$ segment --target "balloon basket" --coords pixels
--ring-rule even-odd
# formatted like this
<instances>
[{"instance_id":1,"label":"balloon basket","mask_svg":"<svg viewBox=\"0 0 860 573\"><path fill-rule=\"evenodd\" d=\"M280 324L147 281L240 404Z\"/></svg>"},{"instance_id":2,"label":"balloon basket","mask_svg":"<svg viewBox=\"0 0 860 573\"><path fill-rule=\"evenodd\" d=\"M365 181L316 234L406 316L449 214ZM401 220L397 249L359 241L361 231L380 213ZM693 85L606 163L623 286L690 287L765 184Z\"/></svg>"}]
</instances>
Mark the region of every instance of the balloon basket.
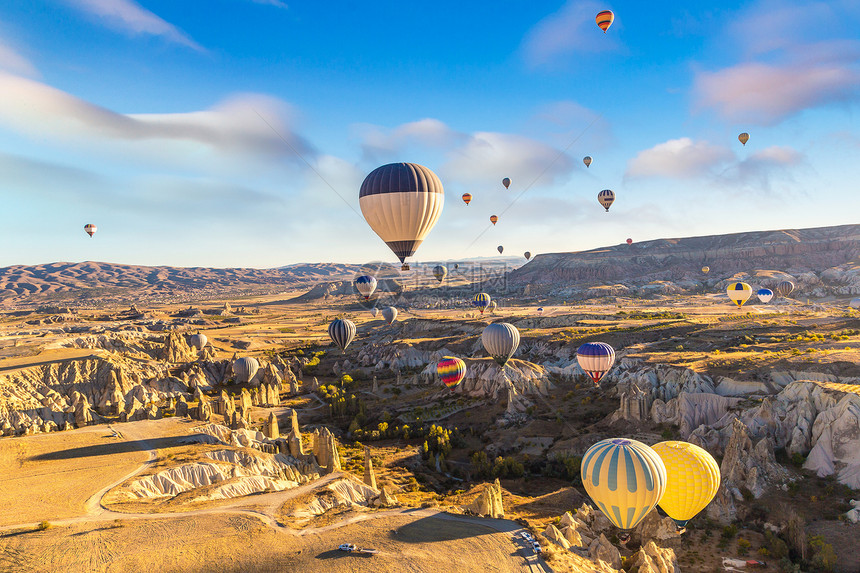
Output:
<instances>
[{"instance_id":1,"label":"balloon basket","mask_svg":"<svg viewBox=\"0 0 860 573\"><path fill-rule=\"evenodd\" d=\"M410 268L408 264L403 264L401 268L401 270L406 271L410 270Z\"/></svg>"}]
</instances>

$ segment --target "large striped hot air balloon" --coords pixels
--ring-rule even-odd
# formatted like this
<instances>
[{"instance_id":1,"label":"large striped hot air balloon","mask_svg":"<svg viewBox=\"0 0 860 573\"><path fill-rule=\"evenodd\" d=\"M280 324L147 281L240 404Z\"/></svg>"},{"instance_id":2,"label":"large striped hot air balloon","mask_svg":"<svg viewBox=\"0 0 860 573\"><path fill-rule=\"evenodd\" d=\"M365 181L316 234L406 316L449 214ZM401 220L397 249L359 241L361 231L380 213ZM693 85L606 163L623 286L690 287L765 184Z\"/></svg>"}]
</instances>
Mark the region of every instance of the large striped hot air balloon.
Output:
<instances>
[{"instance_id":1,"label":"large striped hot air balloon","mask_svg":"<svg viewBox=\"0 0 860 573\"><path fill-rule=\"evenodd\" d=\"M780 296L784 298L789 296L792 292L794 290L795 286L791 281L785 280L776 285L776 291Z\"/></svg>"},{"instance_id":2,"label":"large striped hot air balloon","mask_svg":"<svg viewBox=\"0 0 860 573\"><path fill-rule=\"evenodd\" d=\"M614 20L614 13L610 10L603 10L597 14L596 18L596 22L599 28L605 33L612 24Z\"/></svg>"},{"instance_id":3,"label":"large striped hot air balloon","mask_svg":"<svg viewBox=\"0 0 860 573\"><path fill-rule=\"evenodd\" d=\"M503 177L502 183L507 190L510 187L511 183L511 179L507 177L505 177L504 179Z\"/></svg>"},{"instance_id":4,"label":"large striped hot air balloon","mask_svg":"<svg viewBox=\"0 0 860 573\"><path fill-rule=\"evenodd\" d=\"M600 381L613 366L615 359L615 350L611 345L601 342L591 342L581 345L577 350L577 361L580 367L584 371L591 377L595 385L599 385Z\"/></svg>"},{"instance_id":5,"label":"large striped hot air balloon","mask_svg":"<svg viewBox=\"0 0 860 573\"><path fill-rule=\"evenodd\" d=\"M607 213L610 207L613 203L615 199L615 194L612 190L606 189L598 192L598 201L605 209Z\"/></svg>"},{"instance_id":6,"label":"large striped hot air balloon","mask_svg":"<svg viewBox=\"0 0 860 573\"><path fill-rule=\"evenodd\" d=\"M490 215L490 220L493 225L497 225L496 224L498 220L498 216L494 215L492 215L491 217Z\"/></svg>"},{"instance_id":7,"label":"large striped hot air balloon","mask_svg":"<svg viewBox=\"0 0 860 573\"><path fill-rule=\"evenodd\" d=\"M354 285L357 291L363 296L365 300L368 300L375 290L377 286L377 281L374 277L366 275L355 278Z\"/></svg>"},{"instance_id":8,"label":"large striped hot air balloon","mask_svg":"<svg viewBox=\"0 0 860 573\"><path fill-rule=\"evenodd\" d=\"M437 281L441 283L445 278L448 274L447 267L440 265L438 265L433 268L433 274Z\"/></svg>"},{"instance_id":9,"label":"large striped hot air balloon","mask_svg":"<svg viewBox=\"0 0 860 573\"><path fill-rule=\"evenodd\" d=\"M759 299L763 303L768 303L773 298L774 294L772 290L765 288L760 288L756 293Z\"/></svg>"},{"instance_id":10,"label":"large striped hot air balloon","mask_svg":"<svg viewBox=\"0 0 860 573\"><path fill-rule=\"evenodd\" d=\"M247 383L252 379L259 369L259 363L254 357L242 357L235 360L232 367L237 383Z\"/></svg>"},{"instance_id":11,"label":"large striped hot air balloon","mask_svg":"<svg viewBox=\"0 0 860 573\"><path fill-rule=\"evenodd\" d=\"M86 224L84 227L86 233L92 238L93 236L97 231L97 226L93 224Z\"/></svg>"},{"instance_id":12,"label":"large striped hot air balloon","mask_svg":"<svg viewBox=\"0 0 860 573\"><path fill-rule=\"evenodd\" d=\"M488 307L491 301L491 297L486 293L478 293L472 300L472 306L477 307L482 315L484 310Z\"/></svg>"},{"instance_id":13,"label":"large striped hot air balloon","mask_svg":"<svg viewBox=\"0 0 860 573\"><path fill-rule=\"evenodd\" d=\"M740 134L739 133L738 139L744 146L748 141L750 137L748 133L744 132Z\"/></svg>"},{"instance_id":14,"label":"large striped hot air balloon","mask_svg":"<svg viewBox=\"0 0 860 573\"><path fill-rule=\"evenodd\" d=\"M467 206L468 206L472 199L472 195L469 193L465 193L462 195L462 199Z\"/></svg>"},{"instance_id":15,"label":"large striped hot air balloon","mask_svg":"<svg viewBox=\"0 0 860 573\"><path fill-rule=\"evenodd\" d=\"M437 374L446 387L453 390L464 379L466 372L466 365L464 361L455 357L445 356L441 361L437 363Z\"/></svg>"},{"instance_id":16,"label":"large striped hot air balloon","mask_svg":"<svg viewBox=\"0 0 860 573\"><path fill-rule=\"evenodd\" d=\"M716 495L721 479L720 468L713 456L699 446L681 441L668 441L655 444L652 448L663 461L667 473L666 490L658 506L681 527L685 527L688 521L704 509Z\"/></svg>"},{"instance_id":17,"label":"large striped hot air balloon","mask_svg":"<svg viewBox=\"0 0 860 573\"><path fill-rule=\"evenodd\" d=\"M328 328L329 335L333 342L343 351L345 350L355 337L356 333L356 327L354 323L347 319L336 319L331 322Z\"/></svg>"},{"instance_id":18,"label":"large striped hot air balloon","mask_svg":"<svg viewBox=\"0 0 860 573\"><path fill-rule=\"evenodd\" d=\"M487 326L482 333L482 342L485 349L499 365L504 366L517 349L520 341L520 335L518 329L514 326L508 323L494 323Z\"/></svg>"},{"instance_id":19,"label":"large striped hot air balloon","mask_svg":"<svg viewBox=\"0 0 860 573\"><path fill-rule=\"evenodd\" d=\"M743 282L736 282L731 284L727 288L727 293L730 299L740 308L750 297L752 293L751 285Z\"/></svg>"},{"instance_id":20,"label":"large striped hot air balloon","mask_svg":"<svg viewBox=\"0 0 860 573\"><path fill-rule=\"evenodd\" d=\"M429 168L413 163L393 163L376 168L365 179L361 186L359 197L361 212L370 226L403 263L402 270L410 270L405 262L406 258L413 255L438 220L444 204L444 193L441 181Z\"/></svg>"},{"instance_id":21,"label":"large striped hot air balloon","mask_svg":"<svg viewBox=\"0 0 860 573\"><path fill-rule=\"evenodd\" d=\"M205 334L200 333L196 333L190 337L190 344L199 351L203 349L207 345L208 339Z\"/></svg>"},{"instance_id":22,"label":"large striped hot air balloon","mask_svg":"<svg viewBox=\"0 0 860 573\"><path fill-rule=\"evenodd\" d=\"M397 308L392 306L388 306L382 310L382 315L384 319L389 323L387 324L392 324L396 319L399 313Z\"/></svg>"},{"instance_id":23,"label":"large striped hot air balloon","mask_svg":"<svg viewBox=\"0 0 860 573\"><path fill-rule=\"evenodd\" d=\"M596 443L586 451L581 464L581 478L586 491L604 515L617 527L622 530L618 538L625 542L629 537L629 533L658 503L664 495L667 479L666 467L658 454L646 445L636 440L621 438L610 438Z\"/></svg>"}]
</instances>

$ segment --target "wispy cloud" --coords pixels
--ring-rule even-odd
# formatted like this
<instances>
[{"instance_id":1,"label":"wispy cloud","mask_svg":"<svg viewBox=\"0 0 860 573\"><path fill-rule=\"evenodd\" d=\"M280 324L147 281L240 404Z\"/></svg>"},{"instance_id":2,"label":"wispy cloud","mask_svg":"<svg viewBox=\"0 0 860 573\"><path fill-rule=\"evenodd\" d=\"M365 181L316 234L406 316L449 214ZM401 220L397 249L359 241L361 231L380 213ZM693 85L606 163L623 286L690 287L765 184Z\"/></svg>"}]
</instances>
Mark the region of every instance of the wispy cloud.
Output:
<instances>
[{"instance_id":1,"label":"wispy cloud","mask_svg":"<svg viewBox=\"0 0 860 573\"><path fill-rule=\"evenodd\" d=\"M288 5L284 2L280 0L250 0L254 3L264 5L272 6L283 9L288 9Z\"/></svg>"},{"instance_id":2,"label":"wispy cloud","mask_svg":"<svg viewBox=\"0 0 860 573\"><path fill-rule=\"evenodd\" d=\"M64 0L70 5L95 17L106 26L112 29L132 35L147 35L161 37L169 41L186 46L199 51L204 51L204 48L175 26L167 22L155 14L141 6L132 0Z\"/></svg>"},{"instance_id":3,"label":"wispy cloud","mask_svg":"<svg viewBox=\"0 0 860 573\"><path fill-rule=\"evenodd\" d=\"M590 0L581 1L569 0L560 10L538 22L526 35L521 50L526 63L533 66L553 65L565 57L578 54L603 52L618 50L620 45L616 35L603 34L595 24L595 16L602 10L606 9L606 5Z\"/></svg>"},{"instance_id":4,"label":"wispy cloud","mask_svg":"<svg viewBox=\"0 0 860 573\"><path fill-rule=\"evenodd\" d=\"M624 177L656 177L679 178L683 179L700 177L714 172L719 166L724 165L733 159L734 155L728 148L703 141L695 141L687 137L670 140L640 152L629 162L626 172Z\"/></svg>"},{"instance_id":5,"label":"wispy cloud","mask_svg":"<svg viewBox=\"0 0 860 573\"><path fill-rule=\"evenodd\" d=\"M441 121L431 118L427 118L404 124L391 129L373 125L363 124L353 127L361 141L363 161L374 163L387 160L394 160L410 148L419 147L440 149L453 147L467 140L468 136L457 132Z\"/></svg>"},{"instance_id":6,"label":"wispy cloud","mask_svg":"<svg viewBox=\"0 0 860 573\"><path fill-rule=\"evenodd\" d=\"M9 72L25 76L33 77L38 76L38 72L33 64L26 58L10 46L0 41L0 70L5 70Z\"/></svg>"}]
</instances>

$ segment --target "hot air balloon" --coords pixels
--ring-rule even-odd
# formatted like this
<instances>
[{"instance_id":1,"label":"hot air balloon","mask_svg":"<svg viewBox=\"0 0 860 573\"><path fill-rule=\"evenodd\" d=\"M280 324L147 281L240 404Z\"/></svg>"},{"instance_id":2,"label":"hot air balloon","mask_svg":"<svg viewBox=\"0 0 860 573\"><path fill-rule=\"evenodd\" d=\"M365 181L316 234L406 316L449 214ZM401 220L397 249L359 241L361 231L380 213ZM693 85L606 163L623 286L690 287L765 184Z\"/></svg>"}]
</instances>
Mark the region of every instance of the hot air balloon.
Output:
<instances>
[{"instance_id":1,"label":"hot air balloon","mask_svg":"<svg viewBox=\"0 0 860 573\"><path fill-rule=\"evenodd\" d=\"M462 199L467 206L468 206L472 199L472 195L469 193L465 193L462 195Z\"/></svg>"},{"instance_id":2,"label":"hot air balloon","mask_svg":"<svg viewBox=\"0 0 860 573\"><path fill-rule=\"evenodd\" d=\"M760 288L756 293L759 299L763 303L767 303L773 298L774 294L772 290L765 288Z\"/></svg>"},{"instance_id":3,"label":"hot air balloon","mask_svg":"<svg viewBox=\"0 0 860 573\"><path fill-rule=\"evenodd\" d=\"M626 242L628 245L632 245L633 241L632 238L628 238L627 237Z\"/></svg>"},{"instance_id":4,"label":"hot air balloon","mask_svg":"<svg viewBox=\"0 0 860 573\"><path fill-rule=\"evenodd\" d=\"M504 367L507 362L517 349L520 341L520 335L518 329L514 326L508 323L494 323L487 326L482 333L482 342L485 349L494 359L499 365Z\"/></svg>"},{"instance_id":5,"label":"hot air balloon","mask_svg":"<svg viewBox=\"0 0 860 573\"><path fill-rule=\"evenodd\" d=\"M370 311L373 318L374 317L375 318L378 314L379 311L378 310L376 307L372 307Z\"/></svg>"},{"instance_id":6,"label":"hot air balloon","mask_svg":"<svg viewBox=\"0 0 860 573\"><path fill-rule=\"evenodd\" d=\"M596 22L599 28L605 33L612 24L614 20L614 13L609 10L603 10L597 14L596 18Z\"/></svg>"},{"instance_id":7,"label":"hot air balloon","mask_svg":"<svg viewBox=\"0 0 860 573\"><path fill-rule=\"evenodd\" d=\"M713 457L707 451L696 445L681 441L666 441L655 444L652 448L663 461L667 475L665 492L659 502L660 508L680 527L685 527L688 521L704 509L716 495L721 480L720 468Z\"/></svg>"},{"instance_id":8,"label":"hot air balloon","mask_svg":"<svg viewBox=\"0 0 860 573\"><path fill-rule=\"evenodd\" d=\"M613 366L615 359L615 350L611 345L601 342L590 342L582 345L577 349L577 361L579 365L592 379L595 385L599 385L600 381Z\"/></svg>"},{"instance_id":9,"label":"hot air balloon","mask_svg":"<svg viewBox=\"0 0 860 573\"><path fill-rule=\"evenodd\" d=\"M663 496L666 489L667 475L666 467L658 454L648 446L636 440L621 438L611 438L597 442L586 451L581 464L581 478L586 491L601 511L621 532L619 539L624 542L628 541L630 533L657 504Z\"/></svg>"},{"instance_id":10,"label":"hot air balloon","mask_svg":"<svg viewBox=\"0 0 860 573\"><path fill-rule=\"evenodd\" d=\"M487 308L487 309L490 313L494 313L497 307L497 305L496 301L492 300L491 300Z\"/></svg>"},{"instance_id":11,"label":"hot air balloon","mask_svg":"<svg viewBox=\"0 0 860 573\"><path fill-rule=\"evenodd\" d=\"M741 282L731 283L727 288L727 293L730 299L740 308L750 297L752 293L751 285Z\"/></svg>"},{"instance_id":12,"label":"hot air balloon","mask_svg":"<svg viewBox=\"0 0 860 573\"><path fill-rule=\"evenodd\" d=\"M591 156L586 156L583 158L583 162L586 166L588 168L592 162L593 161Z\"/></svg>"},{"instance_id":13,"label":"hot air balloon","mask_svg":"<svg viewBox=\"0 0 860 573\"><path fill-rule=\"evenodd\" d=\"M86 233L92 238L93 236L97 231L97 226L93 224L86 224L84 227Z\"/></svg>"},{"instance_id":14,"label":"hot air balloon","mask_svg":"<svg viewBox=\"0 0 860 573\"><path fill-rule=\"evenodd\" d=\"M433 274L437 281L441 283L446 277L448 272L446 266L438 265L433 268Z\"/></svg>"},{"instance_id":15,"label":"hot air balloon","mask_svg":"<svg viewBox=\"0 0 860 573\"><path fill-rule=\"evenodd\" d=\"M365 300L368 300L377 287L377 280L371 276L364 275L356 278L354 282L354 285L357 291L363 296Z\"/></svg>"},{"instance_id":16,"label":"hot air balloon","mask_svg":"<svg viewBox=\"0 0 860 573\"><path fill-rule=\"evenodd\" d=\"M454 267L455 269L459 269L459 265L455 263Z\"/></svg>"},{"instance_id":17,"label":"hot air balloon","mask_svg":"<svg viewBox=\"0 0 860 573\"><path fill-rule=\"evenodd\" d=\"M345 350L354 338L356 334L356 327L354 323L347 319L336 319L331 322L328 328L329 335L333 342L343 351Z\"/></svg>"},{"instance_id":18,"label":"hot air balloon","mask_svg":"<svg viewBox=\"0 0 860 573\"><path fill-rule=\"evenodd\" d=\"M455 357L445 356L437 364L437 374L446 387L452 390L464 379L466 372L466 365L464 361Z\"/></svg>"},{"instance_id":19,"label":"hot air balloon","mask_svg":"<svg viewBox=\"0 0 860 573\"><path fill-rule=\"evenodd\" d=\"M472 306L477 307L482 314L489 305L491 301L491 297L486 293L479 293L472 299Z\"/></svg>"},{"instance_id":20,"label":"hot air balloon","mask_svg":"<svg viewBox=\"0 0 860 573\"><path fill-rule=\"evenodd\" d=\"M610 207L613 203L615 199L615 193L611 190L606 189L599 192L598 197L598 201L605 209L607 213Z\"/></svg>"},{"instance_id":21,"label":"hot air balloon","mask_svg":"<svg viewBox=\"0 0 860 573\"><path fill-rule=\"evenodd\" d=\"M414 163L393 163L376 168L365 179L361 186L359 197L361 211L369 225L403 263L402 270L410 270L405 261L407 257L412 256L436 223L442 211L444 200L443 187L438 177L428 168Z\"/></svg>"},{"instance_id":22,"label":"hot air balloon","mask_svg":"<svg viewBox=\"0 0 860 573\"><path fill-rule=\"evenodd\" d=\"M542 314L543 310L544 311L543 307L538 307L537 310L538 314Z\"/></svg>"},{"instance_id":23,"label":"hot air balloon","mask_svg":"<svg viewBox=\"0 0 860 573\"><path fill-rule=\"evenodd\" d=\"M498 252L501 254L503 253L504 247L500 245L500 246L497 247Z\"/></svg>"},{"instance_id":24,"label":"hot air balloon","mask_svg":"<svg viewBox=\"0 0 860 573\"><path fill-rule=\"evenodd\" d=\"M494 215L493 214L490 218L491 223L494 225L496 224L498 220L498 216Z\"/></svg>"},{"instance_id":25,"label":"hot air balloon","mask_svg":"<svg viewBox=\"0 0 860 573\"><path fill-rule=\"evenodd\" d=\"M190 344L199 351L204 349L203 348L207 345L208 339L205 334L197 333L190 337Z\"/></svg>"},{"instance_id":26,"label":"hot air balloon","mask_svg":"<svg viewBox=\"0 0 860 573\"><path fill-rule=\"evenodd\" d=\"M382 315L384 319L389 323L387 324L392 324L396 319L398 315L398 309L392 306L388 306L382 310Z\"/></svg>"},{"instance_id":27,"label":"hot air balloon","mask_svg":"<svg viewBox=\"0 0 860 573\"><path fill-rule=\"evenodd\" d=\"M787 297L791 294L794 289L794 284L790 281L786 280L782 281L776 285L776 292L782 297Z\"/></svg>"},{"instance_id":28,"label":"hot air balloon","mask_svg":"<svg viewBox=\"0 0 860 573\"><path fill-rule=\"evenodd\" d=\"M738 139L744 146L748 141L750 137L748 133L744 132L740 134L739 133Z\"/></svg>"},{"instance_id":29,"label":"hot air balloon","mask_svg":"<svg viewBox=\"0 0 860 573\"><path fill-rule=\"evenodd\" d=\"M235 360L232 367L237 383L247 383L252 379L259 369L259 363L254 357L242 357Z\"/></svg>"},{"instance_id":30,"label":"hot air balloon","mask_svg":"<svg viewBox=\"0 0 860 573\"><path fill-rule=\"evenodd\" d=\"M703 266L702 269L701 269L704 274L708 274L710 270L709 266Z\"/></svg>"},{"instance_id":31,"label":"hot air balloon","mask_svg":"<svg viewBox=\"0 0 860 573\"><path fill-rule=\"evenodd\" d=\"M531 253L527 251L524 254L525 259L528 260L531 258Z\"/></svg>"},{"instance_id":32,"label":"hot air balloon","mask_svg":"<svg viewBox=\"0 0 860 573\"><path fill-rule=\"evenodd\" d=\"M504 179L503 177L502 183L507 190L510 187L511 183L511 179L507 177L505 177Z\"/></svg>"}]
</instances>

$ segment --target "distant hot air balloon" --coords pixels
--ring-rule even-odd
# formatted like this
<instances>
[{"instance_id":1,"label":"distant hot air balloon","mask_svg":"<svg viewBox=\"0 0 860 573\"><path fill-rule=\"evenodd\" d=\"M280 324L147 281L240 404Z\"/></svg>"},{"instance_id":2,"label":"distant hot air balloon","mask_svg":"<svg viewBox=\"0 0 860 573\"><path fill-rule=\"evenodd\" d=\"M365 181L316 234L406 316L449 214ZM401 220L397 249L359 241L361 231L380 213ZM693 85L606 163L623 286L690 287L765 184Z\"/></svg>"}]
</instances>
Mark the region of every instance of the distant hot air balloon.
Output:
<instances>
[{"instance_id":1,"label":"distant hot air balloon","mask_svg":"<svg viewBox=\"0 0 860 573\"><path fill-rule=\"evenodd\" d=\"M794 285L791 281L785 280L776 285L776 291L780 296L784 298L791 294L794 289Z\"/></svg>"},{"instance_id":2,"label":"distant hot air balloon","mask_svg":"<svg viewBox=\"0 0 860 573\"><path fill-rule=\"evenodd\" d=\"M615 359L615 350L611 345L601 342L590 342L582 345L577 349L577 361L581 369L591 377L595 385L599 385L600 381L613 366Z\"/></svg>"},{"instance_id":3,"label":"distant hot air balloon","mask_svg":"<svg viewBox=\"0 0 860 573\"><path fill-rule=\"evenodd\" d=\"M486 293L479 293L472 299L472 306L477 307L482 315L484 310L488 307L491 301L491 297Z\"/></svg>"},{"instance_id":4,"label":"distant hot air balloon","mask_svg":"<svg viewBox=\"0 0 860 573\"><path fill-rule=\"evenodd\" d=\"M597 14L596 18L596 22L599 28L605 33L612 24L614 20L614 13L610 10L603 10Z\"/></svg>"},{"instance_id":5,"label":"distant hot air balloon","mask_svg":"<svg viewBox=\"0 0 860 573\"><path fill-rule=\"evenodd\" d=\"M591 166L590 165L592 162L593 161L591 156L585 156L583 159L583 161L587 168Z\"/></svg>"},{"instance_id":6,"label":"distant hot air balloon","mask_svg":"<svg viewBox=\"0 0 860 573\"><path fill-rule=\"evenodd\" d=\"M392 306L388 306L382 310L382 315L384 319L389 323L387 324L392 324L396 319L399 313L397 308Z\"/></svg>"},{"instance_id":7,"label":"distant hot air balloon","mask_svg":"<svg viewBox=\"0 0 860 573\"><path fill-rule=\"evenodd\" d=\"M667 476L665 492L659 502L660 508L681 527L685 527L688 521L704 509L715 496L719 488L721 479L720 468L713 456L701 447L682 441L667 441L654 444L652 448L662 460L666 469Z\"/></svg>"},{"instance_id":8,"label":"distant hot air balloon","mask_svg":"<svg viewBox=\"0 0 860 573\"><path fill-rule=\"evenodd\" d=\"M84 227L86 233L92 238L93 236L97 231L97 226L93 224L86 224Z\"/></svg>"},{"instance_id":9,"label":"distant hot air balloon","mask_svg":"<svg viewBox=\"0 0 860 573\"><path fill-rule=\"evenodd\" d=\"M500 245L500 246L497 247L498 252L501 254L503 253L504 247Z\"/></svg>"},{"instance_id":10,"label":"distant hot air balloon","mask_svg":"<svg viewBox=\"0 0 860 573\"><path fill-rule=\"evenodd\" d=\"M497 307L497 305L496 301L492 300L491 300L487 308L487 309L490 313L494 313Z\"/></svg>"},{"instance_id":11,"label":"distant hot air balloon","mask_svg":"<svg viewBox=\"0 0 860 573\"><path fill-rule=\"evenodd\" d=\"M507 177L505 177L504 179L503 177L502 183L507 190L510 187L511 183L511 179Z\"/></svg>"},{"instance_id":12,"label":"distant hot air balloon","mask_svg":"<svg viewBox=\"0 0 860 573\"><path fill-rule=\"evenodd\" d=\"M372 307L370 311L373 318L374 317L375 318L378 314L379 312L377 308L376 307Z\"/></svg>"},{"instance_id":13,"label":"distant hot air balloon","mask_svg":"<svg viewBox=\"0 0 860 573\"><path fill-rule=\"evenodd\" d=\"M740 308L750 297L752 293L751 285L743 282L736 282L730 284L727 288L727 293L730 299Z\"/></svg>"},{"instance_id":14,"label":"distant hot air balloon","mask_svg":"<svg viewBox=\"0 0 860 573\"><path fill-rule=\"evenodd\" d=\"M537 310L538 314L542 314L544 310L543 307L538 307Z\"/></svg>"},{"instance_id":15,"label":"distant hot air balloon","mask_svg":"<svg viewBox=\"0 0 860 573\"><path fill-rule=\"evenodd\" d=\"M744 132L740 134L739 133L738 139L744 146L748 141L750 137L748 133Z\"/></svg>"},{"instance_id":16,"label":"distant hot air balloon","mask_svg":"<svg viewBox=\"0 0 860 573\"><path fill-rule=\"evenodd\" d=\"M444 203L444 193L441 181L429 168L413 163L393 163L376 168L365 179L361 186L359 197L361 211L369 225L392 250L402 263L402 270L410 270L404 259L413 255L440 217Z\"/></svg>"},{"instance_id":17,"label":"distant hot air balloon","mask_svg":"<svg viewBox=\"0 0 860 573\"><path fill-rule=\"evenodd\" d=\"M606 189L599 192L598 197L598 201L605 209L607 213L610 207L613 203L615 199L615 194L612 190Z\"/></svg>"},{"instance_id":18,"label":"distant hot air balloon","mask_svg":"<svg viewBox=\"0 0 860 573\"><path fill-rule=\"evenodd\" d=\"M208 339L205 334L200 333L196 333L190 337L190 344L199 351L203 349L206 345L208 341Z\"/></svg>"},{"instance_id":19,"label":"distant hot air balloon","mask_svg":"<svg viewBox=\"0 0 860 573\"><path fill-rule=\"evenodd\" d=\"M365 300L368 300L375 290L377 286L377 281L374 277L366 275L357 277L354 281L354 285L357 291L363 296Z\"/></svg>"},{"instance_id":20,"label":"distant hot air balloon","mask_svg":"<svg viewBox=\"0 0 860 573\"><path fill-rule=\"evenodd\" d=\"M710 270L709 266L703 266L702 269L701 269L704 274L708 274Z\"/></svg>"},{"instance_id":21,"label":"distant hot air balloon","mask_svg":"<svg viewBox=\"0 0 860 573\"><path fill-rule=\"evenodd\" d=\"M518 329L514 326L508 323L494 323L487 326L482 333L482 342L485 349L494 359L498 364L504 367L507 362L517 349L520 341L520 335Z\"/></svg>"},{"instance_id":22,"label":"distant hot air balloon","mask_svg":"<svg viewBox=\"0 0 860 573\"><path fill-rule=\"evenodd\" d=\"M767 303L773 298L774 294L772 290L765 288L760 288L756 293L759 299L763 303Z\"/></svg>"},{"instance_id":23,"label":"distant hot air balloon","mask_svg":"<svg viewBox=\"0 0 860 573\"><path fill-rule=\"evenodd\" d=\"M658 454L648 446L636 440L621 438L611 438L597 442L586 451L581 464L581 478L586 491L601 511L621 532L619 539L625 543L629 539L630 533L657 504L663 496L666 489L667 475L666 467Z\"/></svg>"},{"instance_id":24,"label":"distant hot air balloon","mask_svg":"<svg viewBox=\"0 0 860 573\"><path fill-rule=\"evenodd\" d=\"M525 259L528 260L531 258L531 253L528 251L527 250L524 254Z\"/></svg>"},{"instance_id":25,"label":"distant hot air balloon","mask_svg":"<svg viewBox=\"0 0 860 573\"><path fill-rule=\"evenodd\" d=\"M633 241L632 238L628 238L627 237L626 242L628 245L632 245Z\"/></svg>"},{"instance_id":26,"label":"distant hot air balloon","mask_svg":"<svg viewBox=\"0 0 860 573\"><path fill-rule=\"evenodd\" d=\"M238 383L247 383L252 379L259 369L259 363L254 357L241 357L234 362L232 367Z\"/></svg>"},{"instance_id":27,"label":"distant hot air balloon","mask_svg":"<svg viewBox=\"0 0 860 573\"><path fill-rule=\"evenodd\" d=\"M472 195L469 193L465 193L462 195L462 199L467 206L468 206L472 199Z\"/></svg>"},{"instance_id":28,"label":"distant hot air balloon","mask_svg":"<svg viewBox=\"0 0 860 573\"><path fill-rule=\"evenodd\" d=\"M453 390L464 379L466 372L466 365L464 361L455 357L445 356L437 364L437 374L446 387Z\"/></svg>"},{"instance_id":29,"label":"distant hot air balloon","mask_svg":"<svg viewBox=\"0 0 860 573\"><path fill-rule=\"evenodd\" d=\"M347 319L336 319L331 322L328 328L329 335L333 342L343 351L345 350L354 338L356 334L356 327L354 323Z\"/></svg>"},{"instance_id":30,"label":"distant hot air balloon","mask_svg":"<svg viewBox=\"0 0 860 573\"><path fill-rule=\"evenodd\" d=\"M446 266L438 265L433 268L433 274L437 281L441 283L446 277L448 272Z\"/></svg>"},{"instance_id":31,"label":"distant hot air balloon","mask_svg":"<svg viewBox=\"0 0 860 573\"><path fill-rule=\"evenodd\" d=\"M454 267L455 269L459 269L459 264L457 264L455 263Z\"/></svg>"},{"instance_id":32,"label":"distant hot air balloon","mask_svg":"<svg viewBox=\"0 0 860 573\"><path fill-rule=\"evenodd\" d=\"M498 220L498 216L494 215L493 214L490 218L491 223L494 225L496 224Z\"/></svg>"}]
</instances>

